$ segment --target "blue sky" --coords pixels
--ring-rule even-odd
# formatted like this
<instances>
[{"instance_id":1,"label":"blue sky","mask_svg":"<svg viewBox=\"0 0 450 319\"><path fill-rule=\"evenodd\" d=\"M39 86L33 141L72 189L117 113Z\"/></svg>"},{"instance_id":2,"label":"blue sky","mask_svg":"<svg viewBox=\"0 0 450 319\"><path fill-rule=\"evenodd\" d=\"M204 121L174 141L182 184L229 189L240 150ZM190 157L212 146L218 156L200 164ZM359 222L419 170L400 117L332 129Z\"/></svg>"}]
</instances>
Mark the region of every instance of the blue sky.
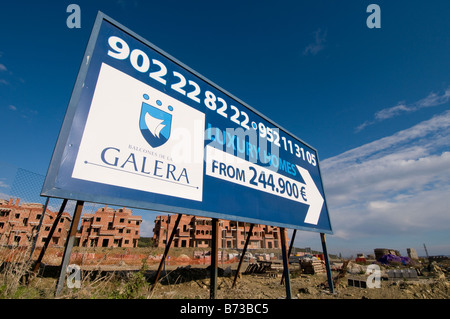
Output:
<instances>
[{"instance_id":1,"label":"blue sky","mask_svg":"<svg viewBox=\"0 0 450 319\"><path fill-rule=\"evenodd\" d=\"M446 1L288 1L116 1L17 1L0 4L0 146L0 193L8 195L13 169L19 167L42 175L46 173L97 11L102 11L244 101L318 150L331 221L335 234L328 237L329 252L347 255L362 252L370 253L377 247L395 248L406 254L406 247L416 248L420 256L424 254L422 244L426 243L430 254L450 254L450 58L450 2ZM81 7L81 29L68 29L66 7L73 2ZM381 29L368 29L366 8L372 2L381 7ZM319 234L299 231L296 246L320 248ZM151 235L155 213L145 213L143 234Z\"/></svg>"}]
</instances>

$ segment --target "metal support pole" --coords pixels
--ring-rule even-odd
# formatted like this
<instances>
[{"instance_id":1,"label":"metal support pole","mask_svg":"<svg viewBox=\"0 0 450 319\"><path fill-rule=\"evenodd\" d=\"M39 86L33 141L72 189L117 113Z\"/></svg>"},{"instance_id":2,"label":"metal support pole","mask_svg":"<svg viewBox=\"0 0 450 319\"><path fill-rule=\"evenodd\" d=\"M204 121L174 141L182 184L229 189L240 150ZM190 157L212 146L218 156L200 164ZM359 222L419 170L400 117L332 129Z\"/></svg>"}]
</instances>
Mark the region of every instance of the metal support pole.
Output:
<instances>
[{"instance_id":1,"label":"metal support pole","mask_svg":"<svg viewBox=\"0 0 450 319\"><path fill-rule=\"evenodd\" d=\"M211 257L210 280L210 299L216 299L217 291L217 286L218 264L218 247L219 239L218 241L219 225L219 220L216 218L212 218L212 232L211 253Z\"/></svg>"},{"instance_id":2,"label":"metal support pole","mask_svg":"<svg viewBox=\"0 0 450 319\"><path fill-rule=\"evenodd\" d=\"M280 228L281 236L282 251L283 263L284 275L285 281L286 295L286 299L290 299L292 298L291 293L290 279L289 268L287 252L286 245L286 241L285 228Z\"/></svg>"},{"instance_id":3,"label":"metal support pole","mask_svg":"<svg viewBox=\"0 0 450 319\"><path fill-rule=\"evenodd\" d=\"M327 250L325 235L324 233L320 233L321 240L325 262L327 276L330 293L334 293L334 288L330 265L329 258Z\"/></svg>"},{"instance_id":4,"label":"metal support pole","mask_svg":"<svg viewBox=\"0 0 450 319\"><path fill-rule=\"evenodd\" d=\"M295 228L293 234L290 244L288 254L288 258L289 260L289 255L290 257L292 251L293 245L295 238L297 230ZM282 278L280 284L283 285L284 283L284 273L283 271Z\"/></svg>"},{"instance_id":5,"label":"metal support pole","mask_svg":"<svg viewBox=\"0 0 450 319\"><path fill-rule=\"evenodd\" d=\"M222 237L222 252L221 256L222 262L222 267L224 270L224 266L225 252L224 254L225 244L226 230L227 229L223 228L221 233Z\"/></svg>"},{"instance_id":6,"label":"metal support pole","mask_svg":"<svg viewBox=\"0 0 450 319\"><path fill-rule=\"evenodd\" d=\"M69 232L65 245L65 249L62 260L60 268L60 274L57 285L56 289L55 296L59 296L63 288L68 264L69 264L71 253L75 239L77 230L81 215L84 203L83 201L77 201Z\"/></svg>"},{"instance_id":7,"label":"metal support pole","mask_svg":"<svg viewBox=\"0 0 450 319\"><path fill-rule=\"evenodd\" d=\"M234 288L236 284L237 278L239 275L241 266L246 253L247 248L253 231L254 224L252 223L250 226L250 228L247 237L243 250L242 255L239 262L238 266L233 283L232 288Z\"/></svg>"},{"instance_id":8,"label":"metal support pole","mask_svg":"<svg viewBox=\"0 0 450 319\"><path fill-rule=\"evenodd\" d=\"M166 225L167 223L166 235L166 245L168 241L169 226L170 222L170 216L169 213L167 218ZM164 263L163 268L164 274L166 271L166 264L164 259Z\"/></svg>"},{"instance_id":9,"label":"metal support pole","mask_svg":"<svg viewBox=\"0 0 450 319\"><path fill-rule=\"evenodd\" d=\"M36 244L40 231L45 215L45 213L47 209L49 201L49 197L48 196L44 205L40 220L39 221L38 227L37 227L35 235L34 235L31 249L29 257L29 262L32 258L32 256L35 250Z\"/></svg>"},{"instance_id":10,"label":"metal support pole","mask_svg":"<svg viewBox=\"0 0 450 319\"><path fill-rule=\"evenodd\" d=\"M178 214L175 224L173 228L168 242L166 242L166 245L164 253L159 265L156 276L155 281L152 286L150 291L154 291L153 290L158 282L162 267L165 263L165 260L167 256L174 237L176 233L179 224L182 216L182 214Z\"/></svg>"},{"instance_id":11,"label":"metal support pole","mask_svg":"<svg viewBox=\"0 0 450 319\"><path fill-rule=\"evenodd\" d=\"M429 265L431 264L430 258L425 244L424 242L423 244L426 254Z\"/></svg>"},{"instance_id":12,"label":"metal support pole","mask_svg":"<svg viewBox=\"0 0 450 319\"><path fill-rule=\"evenodd\" d=\"M36 272L38 271L44 255L45 255L46 250L56 229L63 212L66 206L68 200L64 199L62 203L59 211L57 215L50 231L47 237L36 262L34 265L32 272ZM43 219L44 219L45 211L41 219L40 224Z\"/></svg>"}]
</instances>

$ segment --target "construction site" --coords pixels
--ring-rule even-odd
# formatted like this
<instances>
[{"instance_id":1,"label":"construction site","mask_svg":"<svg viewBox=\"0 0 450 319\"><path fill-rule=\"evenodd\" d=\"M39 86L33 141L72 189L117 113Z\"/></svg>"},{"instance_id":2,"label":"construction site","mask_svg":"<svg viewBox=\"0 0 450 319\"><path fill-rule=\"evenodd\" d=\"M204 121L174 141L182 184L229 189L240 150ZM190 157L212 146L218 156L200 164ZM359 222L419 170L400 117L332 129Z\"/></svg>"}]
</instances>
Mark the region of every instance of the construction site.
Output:
<instances>
[{"instance_id":1,"label":"construction site","mask_svg":"<svg viewBox=\"0 0 450 319\"><path fill-rule=\"evenodd\" d=\"M429 256L425 245L426 257L419 257L415 248L408 248L406 254L391 248L375 248L370 255L359 254L354 258L342 258L329 254L329 264L332 278L327 277L325 252L292 246L292 241L276 227L256 225L220 220L217 256L217 292L215 297L221 299L273 299L286 298L285 276L281 246L287 247L290 292L293 299L448 299L450 295L450 259L445 256ZM92 213L84 214L75 236L77 240L69 258L67 278L58 298L183 299L206 299L210 297L212 253L211 245L212 219L179 214L178 225L174 218L162 215L156 217L153 237L145 239L139 236L141 217L133 215L131 210L125 208L113 209L105 206ZM27 299L55 298L55 288L61 269L71 218L69 214L52 212L40 204L20 204L20 199L12 199L0 201L0 298ZM167 241L170 232L172 241Z\"/></svg>"},{"instance_id":2,"label":"construction site","mask_svg":"<svg viewBox=\"0 0 450 319\"><path fill-rule=\"evenodd\" d=\"M423 299L447 306L450 298L450 59L450 1L353 1L131 1L118 0L47 3L40 1L6 1L0 11L2 30L0 56L1 138L0 177L0 299L8 311L57 314L58 307L47 307L44 300L95 300L96 304L61 306L73 316L99 315L108 318L104 310L129 315L152 315L174 318L212 316L214 306L220 318L278 318L282 316L323 317L328 309L332 316L403 316L414 307L395 304L386 300L409 300L425 314L437 312L437 308L424 306ZM343 300L357 300L357 307L335 306ZM124 306L117 299L145 300ZM237 305L231 315L224 303ZM97 300L114 299L112 307ZM33 300L36 304L29 306L23 300Z\"/></svg>"},{"instance_id":3,"label":"construction site","mask_svg":"<svg viewBox=\"0 0 450 319\"><path fill-rule=\"evenodd\" d=\"M71 264L80 266L81 272L79 289L64 288L61 298L121 298L140 299L144 298L161 299L208 299L210 280L209 264L210 258L206 251L204 256L188 248L175 248L167 261L157 286L151 291L160 258L162 254L161 250L136 248L129 250L122 249L100 248L86 250L75 248L71 258ZM332 272L335 291L332 295L327 288L327 278L323 263L319 258L306 255L290 264L291 288L294 299L359 299L363 298L376 299L448 299L450 295L448 273L450 266L449 260L434 261L430 263L424 260L411 265L392 264L380 265L380 287L369 288L367 284L368 276L366 272L371 260L364 263L346 260L332 259ZM285 288L282 283L282 265L280 260L268 252L261 253L251 252L245 260L242 270L233 287L238 261L236 257L225 261L219 270L217 299L274 299L285 298ZM51 248L38 274L31 278L25 265L14 260L15 256L26 255L26 251L15 251L14 256L9 249L1 248L1 261L2 282L0 293L1 298L54 298L54 290L58 273L58 267L62 254L62 249ZM26 284L24 278L30 279Z\"/></svg>"},{"instance_id":4,"label":"construction site","mask_svg":"<svg viewBox=\"0 0 450 319\"><path fill-rule=\"evenodd\" d=\"M210 295L210 276L211 254L209 249L189 248L172 248L164 263L158 281L155 281L160 263L164 252L162 248L119 248L97 247L74 247L70 259L70 266L74 272L69 271L66 284L58 298L95 299L115 298L122 299L208 299ZM334 289L332 294L329 289L322 252L294 249L289 258L289 270L292 299L448 299L450 295L450 284L449 280L450 260L444 256L415 259L393 255L393 251L377 261L370 256L362 256L352 259L340 259L336 256L330 255L331 271ZM239 272L237 275L242 249L222 249L218 255L217 299L283 299L287 297L283 279L283 267L280 249L249 249L245 255ZM0 270L2 281L0 285L0 298L27 299L55 299L55 288L60 269L64 249L60 247L49 247L37 272L29 271L42 248L37 248L30 260L30 247L15 247L1 246L0 251ZM375 264L379 272L369 272Z\"/></svg>"}]
</instances>

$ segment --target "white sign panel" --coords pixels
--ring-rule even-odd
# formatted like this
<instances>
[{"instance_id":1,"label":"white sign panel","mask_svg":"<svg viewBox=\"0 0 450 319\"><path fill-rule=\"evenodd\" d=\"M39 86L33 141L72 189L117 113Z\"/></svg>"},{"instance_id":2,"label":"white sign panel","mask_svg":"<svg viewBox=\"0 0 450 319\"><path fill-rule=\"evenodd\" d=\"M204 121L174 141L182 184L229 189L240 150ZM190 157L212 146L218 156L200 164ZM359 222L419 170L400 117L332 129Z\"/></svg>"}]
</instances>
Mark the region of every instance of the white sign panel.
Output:
<instances>
[{"instance_id":1,"label":"white sign panel","mask_svg":"<svg viewBox=\"0 0 450 319\"><path fill-rule=\"evenodd\" d=\"M72 177L84 180L184 198L198 201L202 201L203 167L204 114L177 100L137 80L130 76L103 63L100 73L73 171ZM142 118L146 128L155 138L162 135L161 131L167 126L170 136L165 143L153 150L143 138L138 119ZM168 122L155 118L148 110L167 114Z\"/></svg>"}]
</instances>

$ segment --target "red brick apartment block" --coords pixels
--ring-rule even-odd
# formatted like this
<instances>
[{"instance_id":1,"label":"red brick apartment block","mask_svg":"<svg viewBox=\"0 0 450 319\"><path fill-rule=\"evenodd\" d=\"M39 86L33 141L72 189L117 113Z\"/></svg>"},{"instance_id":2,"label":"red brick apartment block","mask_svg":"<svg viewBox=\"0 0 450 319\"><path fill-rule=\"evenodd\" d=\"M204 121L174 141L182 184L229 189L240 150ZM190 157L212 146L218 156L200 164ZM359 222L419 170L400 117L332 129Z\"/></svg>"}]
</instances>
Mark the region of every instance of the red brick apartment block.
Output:
<instances>
[{"instance_id":1,"label":"red brick apartment block","mask_svg":"<svg viewBox=\"0 0 450 319\"><path fill-rule=\"evenodd\" d=\"M171 247L190 247L207 248L211 246L212 232L212 219L210 218L183 215L181 219L178 227ZM251 225L247 223L225 220L220 220L219 225L219 248L242 249L244 246L247 235ZM248 249L268 248L281 248L281 237L280 228L277 227L255 224L251 236ZM165 247L166 243L172 231L177 215L167 216L156 216L155 223L153 241L155 247Z\"/></svg>"},{"instance_id":2,"label":"red brick apartment block","mask_svg":"<svg viewBox=\"0 0 450 319\"><path fill-rule=\"evenodd\" d=\"M0 200L0 245L7 246L26 246L30 245L37 232L37 228L43 212L43 204L32 203L19 205L20 199L13 200L11 197L9 200ZM63 247L66 241L72 218L69 214L64 212L54 233L49 245L51 247ZM37 238L36 247L42 247L57 216L57 212L53 212L47 209L44 216L40 231Z\"/></svg>"},{"instance_id":3,"label":"red brick apartment block","mask_svg":"<svg viewBox=\"0 0 450 319\"><path fill-rule=\"evenodd\" d=\"M103 208L99 209L93 214L84 214L81 218L81 227L76 236L79 240L79 247L137 247L137 244L140 237L139 232L142 219L140 216L132 216L132 211L126 208L114 209L106 206Z\"/></svg>"}]
</instances>

